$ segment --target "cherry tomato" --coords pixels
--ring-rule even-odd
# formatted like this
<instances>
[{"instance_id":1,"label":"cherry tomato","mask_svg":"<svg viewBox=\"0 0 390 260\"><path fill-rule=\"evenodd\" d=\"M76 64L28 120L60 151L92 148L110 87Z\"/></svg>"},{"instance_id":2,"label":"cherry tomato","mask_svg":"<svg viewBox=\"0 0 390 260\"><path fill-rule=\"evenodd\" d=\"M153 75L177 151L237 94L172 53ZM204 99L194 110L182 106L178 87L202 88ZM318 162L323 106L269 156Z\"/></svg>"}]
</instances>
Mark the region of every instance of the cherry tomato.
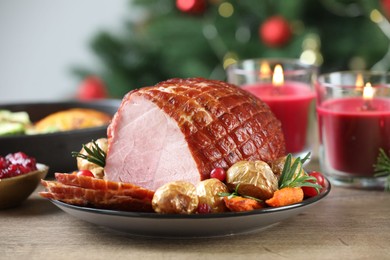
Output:
<instances>
[{"instance_id":1,"label":"cherry tomato","mask_svg":"<svg viewBox=\"0 0 390 260\"><path fill-rule=\"evenodd\" d=\"M226 178L226 173L224 169L219 167L218 167L214 169L213 169L210 174L210 178L215 178L221 181L222 182L224 182Z\"/></svg>"},{"instance_id":2,"label":"cherry tomato","mask_svg":"<svg viewBox=\"0 0 390 260\"><path fill-rule=\"evenodd\" d=\"M77 176L83 176L90 177L94 177L93 173L91 171L87 170L80 170L77 172Z\"/></svg>"},{"instance_id":3,"label":"cherry tomato","mask_svg":"<svg viewBox=\"0 0 390 260\"><path fill-rule=\"evenodd\" d=\"M320 185L323 187L325 187L325 179L323 175L319 172L315 171L313 171L308 174L308 175L316 178L316 181L312 183L315 183ZM318 195L318 193L316 189L312 187L308 187L304 186L305 187L302 187L303 192L306 197L312 197Z\"/></svg>"},{"instance_id":4,"label":"cherry tomato","mask_svg":"<svg viewBox=\"0 0 390 260\"><path fill-rule=\"evenodd\" d=\"M312 176L316 178L317 179L317 183L323 187L325 187L326 183L324 176L323 177L322 173L315 171L313 171L309 173L309 176Z\"/></svg>"}]
</instances>

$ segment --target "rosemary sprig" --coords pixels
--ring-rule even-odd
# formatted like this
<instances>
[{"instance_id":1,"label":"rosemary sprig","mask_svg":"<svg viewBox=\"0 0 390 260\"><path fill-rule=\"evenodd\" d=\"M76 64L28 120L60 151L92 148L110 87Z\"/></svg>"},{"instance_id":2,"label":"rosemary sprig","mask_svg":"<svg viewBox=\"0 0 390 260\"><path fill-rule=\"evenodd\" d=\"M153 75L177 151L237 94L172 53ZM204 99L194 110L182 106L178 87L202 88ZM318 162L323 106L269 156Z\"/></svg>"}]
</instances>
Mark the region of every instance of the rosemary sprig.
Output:
<instances>
[{"instance_id":1,"label":"rosemary sprig","mask_svg":"<svg viewBox=\"0 0 390 260\"><path fill-rule=\"evenodd\" d=\"M316 178L306 174L302 175L298 174L294 176L298 168L299 170L298 172L302 171L303 163L311 157L309 152L302 160L299 156L292 164L292 155L290 154L287 155L286 159L279 182L279 189L287 187L311 187L315 188L318 193L322 186L316 183Z\"/></svg>"},{"instance_id":2,"label":"rosemary sprig","mask_svg":"<svg viewBox=\"0 0 390 260\"><path fill-rule=\"evenodd\" d=\"M242 197L255 200L259 202L263 202L263 201L257 198L251 196L243 195L239 194L238 191L240 184L238 184L233 192L231 193L226 192L222 192L218 193L218 196L223 197L228 197L229 199L235 197Z\"/></svg>"},{"instance_id":3,"label":"rosemary sprig","mask_svg":"<svg viewBox=\"0 0 390 260\"><path fill-rule=\"evenodd\" d=\"M375 177L383 177L387 176L385 186L385 191L389 191L390 193L390 158L382 148L380 148L379 151L376 164L374 164L374 169Z\"/></svg>"},{"instance_id":4,"label":"rosemary sprig","mask_svg":"<svg viewBox=\"0 0 390 260\"><path fill-rule=\"evenodd\" d=\"M82 146L85 151L86 151L87 155L83 154L79 152L72 152L72 156L74 157L78 157L86 160L101 167L105 166L106 157L106 153L102 150L96 142L97 141L92 140L91 144L91 148L88 148L87 145L83 144Z\"/></svg>"}]
</instances>

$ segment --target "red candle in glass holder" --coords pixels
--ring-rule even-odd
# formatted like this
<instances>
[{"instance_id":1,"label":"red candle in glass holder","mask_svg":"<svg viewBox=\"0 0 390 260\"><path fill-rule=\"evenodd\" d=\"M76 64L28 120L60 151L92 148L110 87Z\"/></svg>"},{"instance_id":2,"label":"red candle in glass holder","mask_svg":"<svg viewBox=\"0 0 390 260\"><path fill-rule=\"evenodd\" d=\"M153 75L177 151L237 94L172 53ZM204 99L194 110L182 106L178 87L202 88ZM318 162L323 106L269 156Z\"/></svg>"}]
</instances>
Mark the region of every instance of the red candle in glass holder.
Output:
<instances>
[{"instance_id":1,"label":"red candle in glass holder","mask_svg":"<svg viewBox=\"0 0 390 260\"><path fill-rule=\"evenodd\" d=\"M390 150L390 99L384 98L373 98L373 96L368 97L351 97L332 99L325 101L317 108L320 134L321 137L320 142L326 147L324 152L328 162L333 169L356 176L367 177L371 177L375 174L373 166L376 162L380 147L387 151ZM366 84L365 90L368 89Z\"/></svg>"},{"instance_id":2,"label":"red candle in glass holder","mask_svg":"<svg viewBox=\"0 0 390 260\"><path fill-rule=\"evenodd\" d=\"M309 114L310 108L316 95L309 85L300 82L284 81L283 72L281 67L276 66L273 78L272 83L258 83L250 85L245 85L241 87L256 96L269 105L270 108L275 115L281 122L286 144L286 149L288 153L298 153L305 150L307 135L307 127L309 123Z\"/></svg>"}]
</instances>

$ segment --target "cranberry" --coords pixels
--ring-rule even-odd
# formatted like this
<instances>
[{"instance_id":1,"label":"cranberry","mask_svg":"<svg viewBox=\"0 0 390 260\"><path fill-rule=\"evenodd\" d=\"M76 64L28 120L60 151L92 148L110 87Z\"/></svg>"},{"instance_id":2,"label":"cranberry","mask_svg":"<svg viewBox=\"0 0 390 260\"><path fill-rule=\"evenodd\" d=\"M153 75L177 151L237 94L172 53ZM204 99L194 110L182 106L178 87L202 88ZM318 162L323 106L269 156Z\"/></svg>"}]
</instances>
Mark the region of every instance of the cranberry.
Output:
<instances>
[{"instance_id":1,"label":"cranberry","mask_svg":"<svg viewBox=\"0 0 390 260\"><path fill-rule=\"evenodd\" d=\"M21 173L20 172L18 165L14 164L10 164L8 168L9 175L12 176L16 176Z\"/></svg>"},{"instance_id":2,"label":"cranberry","mask_svg":"<svg viewBox=\"0 0 390 260\"><path fill-rule=\"evenodd\" d=\"M200 214L206 214L211 213L211 208L208 204L204 203L202 203L198 205L197 212Z\"/></svg>"},{"instance_id":3,"label":"cranberry","mask_svg":"<svg viewBox=\"0 0 390 260\"><path fill-rule=\"evenodd\" d=\"M224 182L226 178L226 173L224 169L219 167L218 167L214 169L213 169L210 174L210 178L215 178L221 181L222 182Z\"/></svg>"},{"instance_id":4,"label":"cranberry","mask_svg":"<svg viewBox=\"0 0 390 260\"><path fill-rule=\"evenodd\" d=\"M20 152L16 152L18 153L8 154L8 155L4 157L0 157L0 178L5 178L12 177L27 173L32 171L37 170L35 158L30 157L25 154L26 153Z\"/></svg>"},{"instance_id":5,"label":"cranberry","mask_svg":"<svg viewBox=\"0 0 390 260\"><path fill-rule=\"evenodd\" d=\"M6 169L0 169L0 179L8 177L8 173Z\"/></svg>"},{"instance_id":6,"label":"cranberry","mask_svg":"<svg viewBox=\"0 0 390 260\"><path fill-rule=\"evenodd\" d=\"M12 154L8 154L5 158L13 164L22 164L28 157L27 155L21 152L19 152Z\"/></svg>"},{"instance_id":7,"label":"cranberry","mask_svg":"<svg viewBox=\"0 0 390 260\"><path fill-rule=\"evenodd\" d=\"M1 157L0 158L0 169L4 169L8 167L9 164L7 160L5 159L7 158Z\"/></svg>"}]
</instances>

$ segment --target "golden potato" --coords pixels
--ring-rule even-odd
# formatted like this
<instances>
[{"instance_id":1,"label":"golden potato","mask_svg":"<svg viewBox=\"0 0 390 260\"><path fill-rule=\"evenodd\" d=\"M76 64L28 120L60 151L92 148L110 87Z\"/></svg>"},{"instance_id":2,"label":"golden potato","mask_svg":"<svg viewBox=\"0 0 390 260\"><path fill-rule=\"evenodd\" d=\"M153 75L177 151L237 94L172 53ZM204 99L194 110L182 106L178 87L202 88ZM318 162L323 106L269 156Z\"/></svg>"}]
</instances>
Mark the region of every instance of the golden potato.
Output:
<instances>
[{"instance_id":1,"label":"golden potato","mask_svg":"<svg viewBox=\"0 0 390 260\"><path fill-rule=\"evenodd\" d=\"M191 183L183 181L176 181L165 184L156 190L152 200L152 206L155 212L159 213L172 214L190 214L196 212L198 205L199 200L196 191L196 187Z\"/></svg>"},{"instance_id":2,"label":"golden potato","mask_svg":"<svg viewBox=\"0 0 390 260\"><path fill-rule=\"evenodd\" d=\"M199 204L205 204L209 205L212 213L216 213L228 211L222 197L217 194L223 193L227 193L230 191L225 184L217 179L211 178L212 179L207 179L200 182L196 187L196 189L199 201Z\"/></svg>"},{"instance_id":3,"label":"golden potato","mask_svg":"<svg viewBox=\"0 0 390 260\"><path fill-rule=\"evenodd\" d=\"M258 160L259 161L241 161L236 163L229 168L227 172L226 183L230 189L236 189L237 185L239 185L238 190L238 194L254 197L263 200L269 199L278 188L278 181L275 175L268 164L262 161Z\"/></svg>"}]
</instances>

